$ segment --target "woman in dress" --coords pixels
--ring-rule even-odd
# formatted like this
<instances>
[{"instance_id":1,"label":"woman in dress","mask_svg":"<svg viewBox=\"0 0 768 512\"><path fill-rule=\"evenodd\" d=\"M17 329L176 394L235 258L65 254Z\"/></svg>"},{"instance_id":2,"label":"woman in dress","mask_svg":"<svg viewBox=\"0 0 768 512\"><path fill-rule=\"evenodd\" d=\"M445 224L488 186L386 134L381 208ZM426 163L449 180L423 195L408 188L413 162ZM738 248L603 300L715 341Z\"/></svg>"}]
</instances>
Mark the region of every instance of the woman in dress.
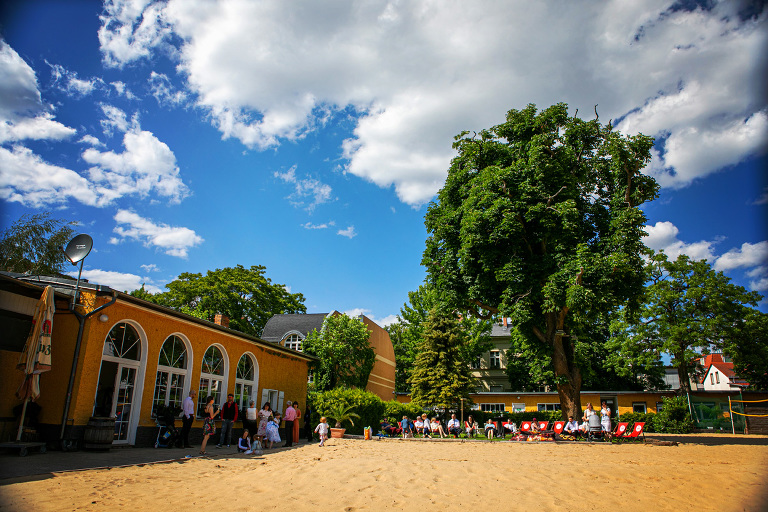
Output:
<instances>
[{"instance_id":1,"label":"woman in dress","mask_svg":"<svg viewBox=\"0 0 768 512\"><path fill-rule=\"evenodd\" d=\"M215 418L219 413L218 409L214 411L214 396L210 396L206 398L206 406L204 410L204 417L203 432L204 436L200 451L200 455L206 455L207 453L205 450L209 437L214 434L216 430L215 425Z\"/></svg>"},{"instance_id":2,"label":"woman in dress","mask_svg":"<svg viewBox=\"0 0 768 512\"><path fill-rule=\"evenodd\" d=\"M270 402L265 402L261 410L259 410L258 415L259 422L258 427L256 434L258 436L265 436L267 427L271 417L273 416L273 412L271 408Z\"/></svg>"},{"instance_id":3,"label":"woman in dress","mask_svg":"<svg viewBox=\"0 0 768 512\"><path fill-rule=\"evenodd\" d=\"M280 416L278 413L276 417L270 416L267 421L265 426L266 440L270 442L268 448L271 449L275 443L280 443L281 441L278 430L280 421Z\"/></svg>"},{"instance_id":4,"label":"woman in dress","mask_svg":"<svg viewBox=\"0 0 768 512\"><path fill-rule=\"evenodd\" d=\"M611 431L611 418L610 420L611 411L606 402L603 400L600 413L601 415L601 425L603 432L610 433Z\"/></svg>"},{"instance_id":5,"label":"woman in dress","mask_svg":"<svg viewBox=\"0 0 768 512\"><path fill-rule=\"evenodd\" d=\"M588 426L589 421L589 417L596 414L591 403L587 403L587 406L584 412L583 417L583 422L587 424Z\"/></svg>"},{"instance_id":6,"label":"woman in dress","mask_svg":"<svg viewBox=\"0 0 768 512\"><path fill-rule=\"evenodd\" d=\"M292 431L293 439L293 443L299 444L300 421L299 421L302 417L301 412L299 408L298 402L294 402L293 407L296 412L296 416L293 423L293 433ZM286 433L286 438L288 435Z\"/></svg>"}]
</instances>

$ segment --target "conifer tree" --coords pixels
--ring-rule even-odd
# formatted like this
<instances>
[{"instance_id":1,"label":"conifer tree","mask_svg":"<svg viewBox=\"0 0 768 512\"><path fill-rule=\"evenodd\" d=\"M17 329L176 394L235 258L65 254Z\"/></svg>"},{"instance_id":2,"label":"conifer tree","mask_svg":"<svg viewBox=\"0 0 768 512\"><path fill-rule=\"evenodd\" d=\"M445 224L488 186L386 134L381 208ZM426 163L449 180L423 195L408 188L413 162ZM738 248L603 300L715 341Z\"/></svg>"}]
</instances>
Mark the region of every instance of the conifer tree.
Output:
<instances>
[{"instance_id":1,"label":"conifer tree","mask_svg":"<svg viewBox=\"0 0 768 512\"><path fill-rule=\"evenodd\" d=\"M468 341L464 330L461 329L458 319L433 309L430 312L425 325L423 336L409 381L411 385L411 397L414 403L424 406L432 406L447 408L457 403L461 397L468 397L474 386L468 362L462 355L464 346Z\"/></svg>"}]
</instances>

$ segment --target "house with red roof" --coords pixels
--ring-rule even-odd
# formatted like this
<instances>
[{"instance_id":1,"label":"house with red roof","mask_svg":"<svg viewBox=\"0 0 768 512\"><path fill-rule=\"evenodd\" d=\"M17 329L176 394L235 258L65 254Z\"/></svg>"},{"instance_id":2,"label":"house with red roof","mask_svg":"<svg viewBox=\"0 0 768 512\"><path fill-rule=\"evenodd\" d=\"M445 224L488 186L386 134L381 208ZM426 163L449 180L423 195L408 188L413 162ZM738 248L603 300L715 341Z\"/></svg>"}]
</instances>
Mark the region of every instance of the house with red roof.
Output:
<instances>
[{"instance_id":1,"label":"house with red roof","mask_svg":"<svg viewBox=\"0 0 768 512\"><path fill-rule=\"evenodd\" d=\"M744 379L737 376L733 368L733 363L730 358L718 353L702 356L700 362L705 371L704 375L700 380L699 384L706 391L736 391L748 387L749 383Z\"/></svg>"}]
</instances>

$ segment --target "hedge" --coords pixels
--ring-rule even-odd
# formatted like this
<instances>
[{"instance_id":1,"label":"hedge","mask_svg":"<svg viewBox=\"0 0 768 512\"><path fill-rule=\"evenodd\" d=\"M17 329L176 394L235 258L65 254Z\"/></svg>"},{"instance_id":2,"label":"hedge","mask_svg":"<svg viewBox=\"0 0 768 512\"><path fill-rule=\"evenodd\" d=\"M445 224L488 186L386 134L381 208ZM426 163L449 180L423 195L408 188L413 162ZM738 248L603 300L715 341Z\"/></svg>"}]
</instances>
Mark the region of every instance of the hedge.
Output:
<instances>
[{"instance_id":1,"label":"hedge","mask_svg":"<svg viewBox=\"0 0 768 512\"><path fill-rule=\"evenodd\" d=\"M310 394L309 399L314 411L312 419L312 426L318 422L320 417L328 414L335 404L342 403L352 407L352 411L361 417L354 420L354 425L345 425L349 434L362 434L365 427L370 426L377 431L385 410L384 402L375 394L360 389L336 388L325 392Z\"/></svg>"}]
</instances>

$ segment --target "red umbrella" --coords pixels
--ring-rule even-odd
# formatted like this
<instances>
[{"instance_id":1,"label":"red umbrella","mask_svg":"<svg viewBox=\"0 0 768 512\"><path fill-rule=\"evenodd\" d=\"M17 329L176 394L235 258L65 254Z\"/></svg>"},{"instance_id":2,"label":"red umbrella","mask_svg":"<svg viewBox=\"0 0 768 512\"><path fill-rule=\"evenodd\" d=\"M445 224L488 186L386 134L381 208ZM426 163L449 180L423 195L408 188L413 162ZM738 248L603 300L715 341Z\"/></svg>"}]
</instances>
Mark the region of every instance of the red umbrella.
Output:
<instances>
[{"instance_id":1,"label":"red umbrella","mask_svg":"<svg viewBox=\"0 0 768 512\"><path fill-rule=\"evenodd\" d=\"M51 369L51 340L52 324L55 311L54 293L52 286L47 286L35 308L32 327L19 361L17 368L25 372L24 380L16 393L17 397L24 401L20 423L17 435L17 441L21 440L25 415L28 402L36 400L40 396L39 381L39 374Z\"/></svg>"}]
</instances>

